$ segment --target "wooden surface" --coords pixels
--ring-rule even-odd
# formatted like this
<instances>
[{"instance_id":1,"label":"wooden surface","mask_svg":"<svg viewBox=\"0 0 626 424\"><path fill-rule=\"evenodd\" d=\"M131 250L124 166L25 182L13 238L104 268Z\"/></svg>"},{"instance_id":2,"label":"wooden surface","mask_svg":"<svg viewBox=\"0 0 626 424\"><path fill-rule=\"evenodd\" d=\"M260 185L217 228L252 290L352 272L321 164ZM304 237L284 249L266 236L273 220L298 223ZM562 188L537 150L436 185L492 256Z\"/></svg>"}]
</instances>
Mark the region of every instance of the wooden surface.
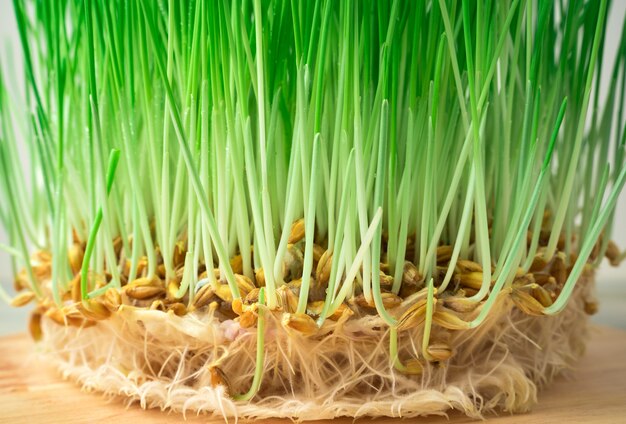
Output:
<instances>
[{"instance_id":1,"label":"wooden surface","mask_svg":"<svg viewBox=\"0 0 626 424\"><path fill-rule=\"evenodd\" d=\"M145 411L136 406L126 407L118 400L107 401L97 394L83 392L72 383L63 381L54 370L34 358L32 343L25 334L0 338L0 423L113 423L118 424L143 422L150 423L174 423L183 421L182 415L154 410ZM532 413L513 416L487 416L489 424L532 423L536 424L555 423L626 423L626 332L604 327L596 327L586 356L580 363L578 369L570 380L560 379L548 389L541 393L539 403ZM476 422L453 412L449 419L438 417L404 421L421 424L466 423ZM223 423L224 420L191 415L186 418L188 423ZM399 422L393 419L378 419L377 423ZM343 424L353 423L351 419L334 420ZM280 420L285 424L291 421ZM372 421L363 419L362 423Z\"/></svg>"}]
</instances>

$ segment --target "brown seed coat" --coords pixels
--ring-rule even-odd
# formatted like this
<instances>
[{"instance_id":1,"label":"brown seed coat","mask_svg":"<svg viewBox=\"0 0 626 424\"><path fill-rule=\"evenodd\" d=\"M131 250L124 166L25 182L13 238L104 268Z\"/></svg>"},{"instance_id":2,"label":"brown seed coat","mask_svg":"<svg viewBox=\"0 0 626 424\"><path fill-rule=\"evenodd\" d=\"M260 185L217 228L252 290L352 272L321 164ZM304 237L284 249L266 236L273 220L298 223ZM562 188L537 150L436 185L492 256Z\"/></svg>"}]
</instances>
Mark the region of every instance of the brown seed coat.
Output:
<instances>
[{"instance_id":1,"label":"brown seed coat","mask_svg":"<svg viewBox=\"0 0 626 424\"><path fill-rule=\"evenodd\" d=\"M293 330L297 333L304 336L309 336L315 334L318 330L316 322L308 315L304 314L300 314L284 313L281 322L284 327L288 329Z\"/></svg>"},{"instance_id":2,"label":"brown seed coat","mask_svg":"<svg viewBox=\"0 0 626 424\"><path fill-rule=\"evenodd\" d=\"M305 234L305 222L303 218L297 220L292 224L288 240L288 244L294 244L298 242L304 238Z\"/></svg>"},{"instance_id":3,"label":"brown seed coat","mask_svg":"<svg viewBox=\"0 0 626 424\"><path fill-rule=\"evenodd\" d=\"M26 305L35 299L35 294L31 291L23 291L15 296L11 301L11 306L16 307L21 307Z\"/></svg>"}]
</instances>

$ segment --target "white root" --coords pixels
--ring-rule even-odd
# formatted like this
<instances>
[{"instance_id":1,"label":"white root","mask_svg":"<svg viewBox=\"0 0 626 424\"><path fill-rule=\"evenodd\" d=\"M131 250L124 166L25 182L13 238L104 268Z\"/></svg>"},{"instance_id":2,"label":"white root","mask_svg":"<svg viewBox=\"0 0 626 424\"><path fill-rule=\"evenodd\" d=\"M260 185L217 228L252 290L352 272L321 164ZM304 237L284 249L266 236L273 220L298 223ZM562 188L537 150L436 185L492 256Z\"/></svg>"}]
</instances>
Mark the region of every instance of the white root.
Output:
<instances>
[{"instance_id":1,"label":"white root","mask_svg":"<svg viewBox=\"0 0 626 424\"><path fill-rule=\"evenodd\" d=\"M537 388L546 385L560 372L571 367L584 352L587 318L584 309L585 301L592 296L593 276L587 273L579 282L566 310L556 316L534 317L521 313L505 293L500 296L487 321L477 329L445 333L455 353L445 365L424 363L423 375L403 375L390 365L388 329L377 316L326 322L318 336L300 337L286 331L280 324L280 315L267 314L264 374L260 391L251 402L233 402L224 386L211 387L209 365L218 362L234 393L246 392L251 382L255 366L256 329L240 329L235 322L220 322L209 315L189 314L183 317L162 312L124 307L110 318L88 328L63 327L44 318L43 325L45 359L55 364L66 378L74 379L85 388L114 396L120 395L144 408L167 408L185 413L197 412L226 417L259 418L328 419L340 416L372 416L411 417L434 414L443 415L452 408L476 418L494 409L516 412L527 411L537 400ZM398 343L399 356L403 361L419 357L422 326L400 333ZM433 328L433 337L444 334L444 330Z\"/></svg>"}]
</instances>

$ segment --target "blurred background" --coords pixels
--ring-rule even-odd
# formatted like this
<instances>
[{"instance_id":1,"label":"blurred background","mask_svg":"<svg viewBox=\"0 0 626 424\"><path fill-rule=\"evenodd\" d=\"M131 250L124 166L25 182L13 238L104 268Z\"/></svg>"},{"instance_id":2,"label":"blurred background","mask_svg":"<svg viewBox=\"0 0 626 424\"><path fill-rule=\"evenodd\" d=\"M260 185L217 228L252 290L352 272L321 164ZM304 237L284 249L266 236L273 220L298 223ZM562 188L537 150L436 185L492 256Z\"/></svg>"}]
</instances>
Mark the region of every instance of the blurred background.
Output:
<instances>
[{"instance_id":1,"label":"blurred background","mask_svg":"<svg viewBox=\"0 0 626 424\"><path fill-rule=\"evenodd\" d=\"M605 260L597 274L597 290L600 307L599 312L591 319L597 323L626 329L626 262L619 268L610 267ZM0 0L0 61L5 77L11 81L9 89L12 94L18 94L24 82L19 37L14 19L12 0ZM614 0L608 14L607 21L608 28L603 61L602 85L600 89L600 99L606 97L610 75L612 69L626 13L626 0ZM26 331L27 319L29 307L18 309L0 303L0 335ZM626 190L618 202L613 239L621 249L626 249ZM12 282L13 278L8 254L0 249L0 284L13 295ZM0 243L7 243L7 238L4 229L0 227ZM29 166L24 163L15 166Z\"/></svg>"}]
</instances>

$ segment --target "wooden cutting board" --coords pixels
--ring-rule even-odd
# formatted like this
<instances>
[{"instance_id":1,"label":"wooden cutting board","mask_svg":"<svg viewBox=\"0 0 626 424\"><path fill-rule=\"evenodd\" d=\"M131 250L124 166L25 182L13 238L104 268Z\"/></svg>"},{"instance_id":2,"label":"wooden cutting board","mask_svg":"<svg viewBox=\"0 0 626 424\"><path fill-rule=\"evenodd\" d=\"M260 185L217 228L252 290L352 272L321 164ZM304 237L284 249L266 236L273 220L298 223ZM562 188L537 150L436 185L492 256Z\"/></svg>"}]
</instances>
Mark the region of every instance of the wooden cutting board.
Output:
<instances>
[{"instance_id":1,"label":"wooden cutting board","mask_svg":"<svg viewBox=\"0 0 626 424\"><path fill-rule=\"evenodd\" d=\"M136 405L126 408L120 400L105 400L100 394L83 392L71 382L64 381L53 368L35 359L31 340L24 334L0 338L0 423L65 423L113 423L118 424L144 422L149 423L174 423L183 421L182 415L154 410L143 410ZM489 424L532 423L536 424L555 423L626 423L626 332L605 327L594 327L588 352L575 373L569 380L562 378L540 394L540 401L532 413L521 415L487 416ZM426 418L409 422L421 424L429 423L450 424L477 422L453 412L448 420L444 417ZM224 423L222 419L191 415L186 417L188 423ZM399 421L387 418L374 420L378 423L390 423ZM337 419L334 423L349 424L354 421L350 419ZM275 420L287 424L289 420Z\"/></svg>"}]
</instances>

